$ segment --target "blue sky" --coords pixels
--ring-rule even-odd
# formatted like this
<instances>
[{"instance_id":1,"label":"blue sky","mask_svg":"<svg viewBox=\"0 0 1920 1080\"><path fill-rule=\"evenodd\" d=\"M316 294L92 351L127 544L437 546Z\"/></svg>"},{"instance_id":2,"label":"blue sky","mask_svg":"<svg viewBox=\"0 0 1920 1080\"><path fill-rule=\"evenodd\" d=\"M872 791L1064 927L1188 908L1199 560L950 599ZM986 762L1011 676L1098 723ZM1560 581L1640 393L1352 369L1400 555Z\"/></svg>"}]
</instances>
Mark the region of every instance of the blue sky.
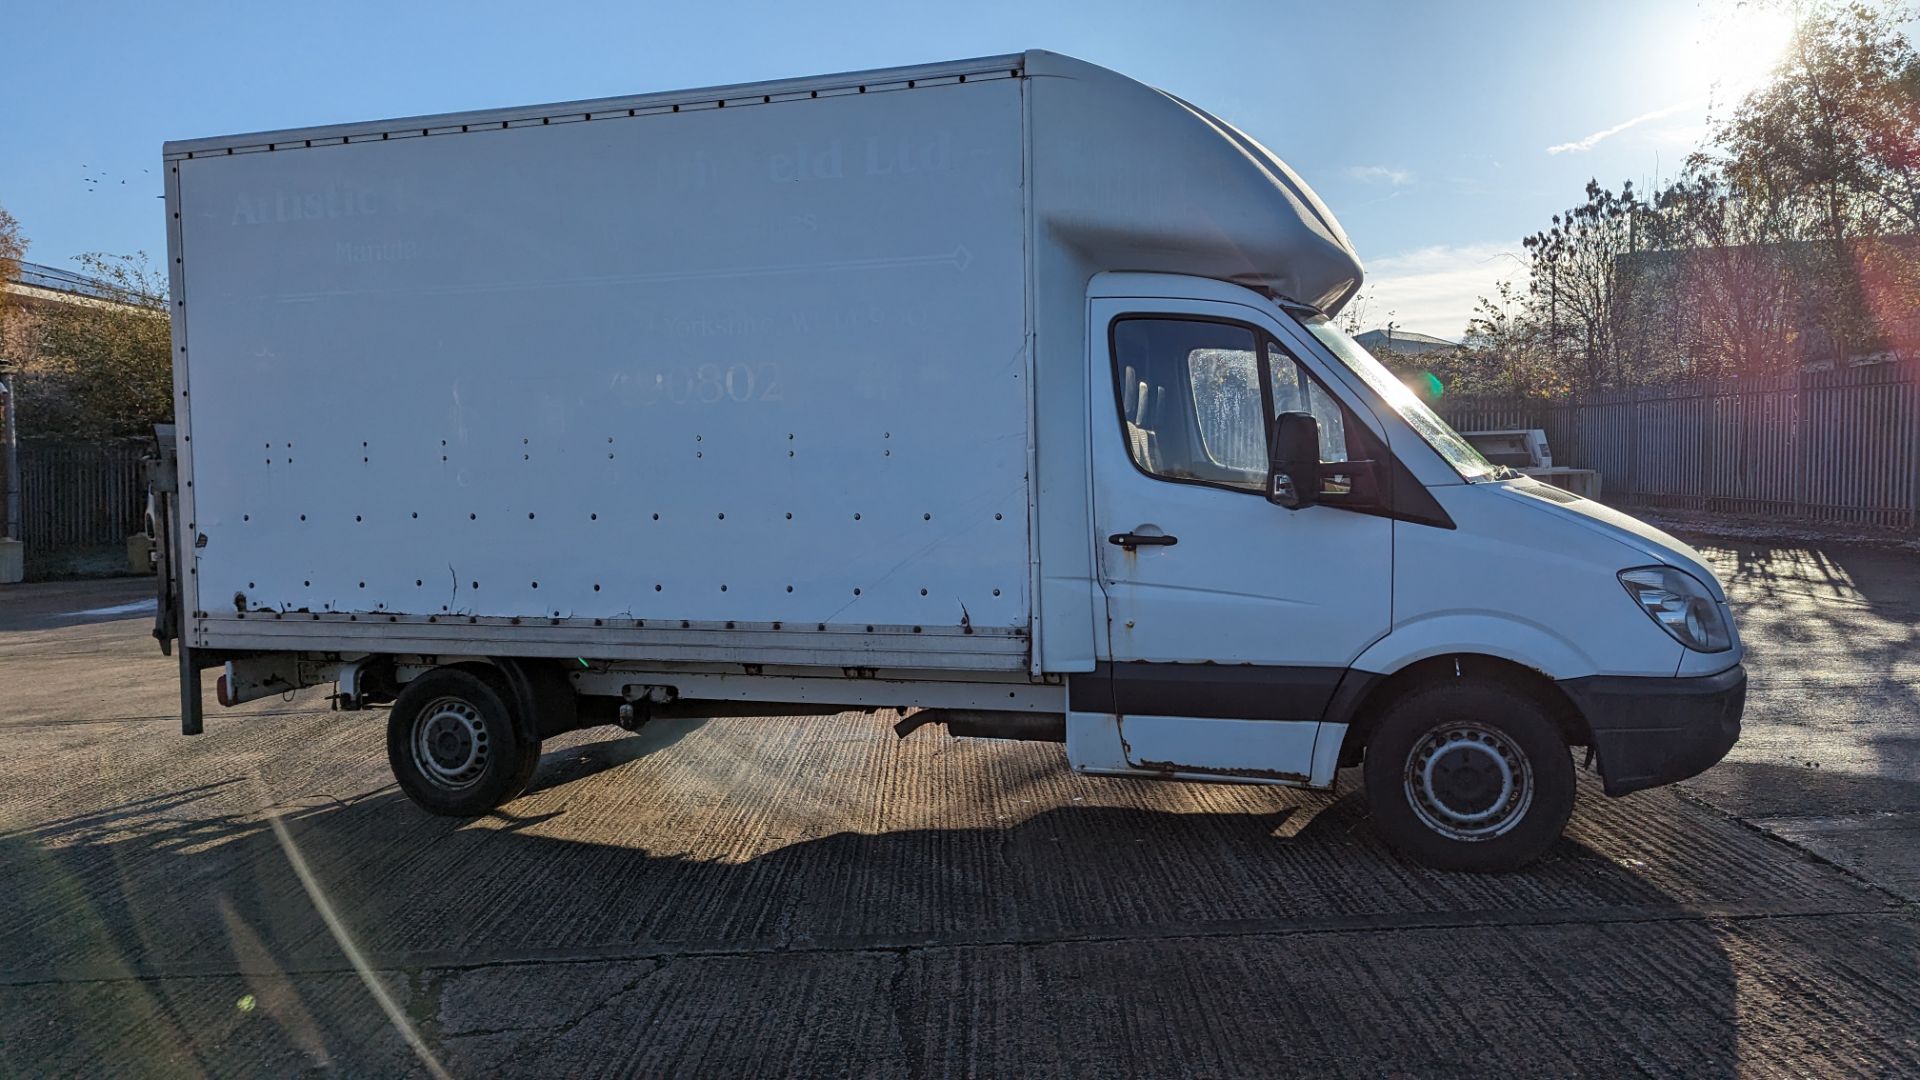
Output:
<instances>
[{"instance_id":1,"label":"blue sky","mask_svg":"<svg viewBox=\"0 0 1920 1080\"><path fill-rule=\"evenodd\" d=\"M8 13L7 116L0 128L0 203L22 221L32 261L65 266L80 252L164 251L158 160L161 141L262 129L623 94L1046 48L1079 56L1172 91L1235 123L1287 159L1329 203L1359 248L1373 282L1364 300L1369 323L1458 337L1477 294L1517 269L1518 240L1577 199L1589 175L1611 184L1670 175L1699 138L1708 100L1754 77L1781 30L1729 0L1629 0L1583 5L1496 0L1470 5L1356 0L1343 4L1112 0L1106 3L761 3L511 3L481 0L446 6L347 0L292 4L100 2L18 4Z\"/></svg>"}]
</instances>

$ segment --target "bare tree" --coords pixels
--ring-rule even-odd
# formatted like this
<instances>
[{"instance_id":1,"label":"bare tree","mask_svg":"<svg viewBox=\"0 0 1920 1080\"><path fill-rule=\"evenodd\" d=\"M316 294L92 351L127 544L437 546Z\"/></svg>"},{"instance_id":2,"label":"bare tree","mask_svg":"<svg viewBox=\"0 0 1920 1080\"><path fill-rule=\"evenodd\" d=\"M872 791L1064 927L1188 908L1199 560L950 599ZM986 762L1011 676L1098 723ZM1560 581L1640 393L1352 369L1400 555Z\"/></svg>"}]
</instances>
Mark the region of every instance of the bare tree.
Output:
<instances>
[{"instance_id":1,"label":"bare tree","mask_svg":"<svg viewBox=\"0 0 1920 1080\"><path fill-rule=\"evenodd\" d=\"M1372 286L1363 286L1359 291L1341 310L1338 316L1338 325L1345 332L1353 337L1371 328L1367 325L1372 320L1373 296Z\"/></svg>"},{"instance_id":2,"label":"bare tree","mask_svg":"<svg viewBox=\"0 0 1920 1080\"><path fill-rule=\"evenodd\" d=\"M1548 346L1556 364L1576 390L1598 390L1629 384L1641 373L1620 347L1622 315L1631 285L1632 266L1625 259L1636 250L1637 215L1641 208L1628 181L1618 194L1590 180L1582 203L1553 218L1551 227L1522 240L1531 257L1529 287L1533 302L1546 316Z\"/></svg>"},{"instance_id":3,"label":"bare tree","mask_svg":"<svg viewBox=\"0 0 1920 1080\"><path fill-rule=\"evenodd\" d=\"M1540 318L1537 303L1508 280L1499 284L1493 297L1480 297L1468 326L1462 350L1446 359L1447 373L1436 372L1450 392L1528 397L1541 397L1565 392L1571 387L1554 363L1546 324Z\"/></svg>"}]
</instances>

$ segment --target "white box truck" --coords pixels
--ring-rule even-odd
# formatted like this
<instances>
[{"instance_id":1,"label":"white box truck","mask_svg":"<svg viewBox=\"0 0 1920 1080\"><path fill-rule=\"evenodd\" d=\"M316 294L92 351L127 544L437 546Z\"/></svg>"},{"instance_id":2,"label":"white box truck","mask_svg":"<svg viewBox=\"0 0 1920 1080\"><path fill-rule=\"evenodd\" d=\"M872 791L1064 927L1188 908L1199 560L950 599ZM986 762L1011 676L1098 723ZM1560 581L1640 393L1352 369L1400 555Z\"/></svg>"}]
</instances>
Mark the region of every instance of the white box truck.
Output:
<instances>
[{"instance_id":1,"label":"white box truck","mask_svg":"<svg viewBox=\"0 0 1920 1080\"><path fill-rule=\"evenodd\" d=\"M1589 747L1613 795L1690 776L1718 760L1737 737L1745 678L1723 588L1692 549L1633 519L1489 464L1328 319L1361 285L1361 265L1333 216L1300 178L1258 142L1195 105L1081 61L1039 52L742 86L168 143L165 156L176 371L177 451L155 471L163 575L159 637L179 646L184 730L201 730L201 671L218 667L222 704L329 683L342 710L388 703L389 757L402 789L428 811L480 815L524 789L545 739L574 728L685 713L791 715L902 706L956 734L1055 740L1083 773L1325 787L1358 764L1379 830L1399 850L1439 866L1500 869L1546 851L1571 813L1575 747Z\"/></svg>"}]
</instances>

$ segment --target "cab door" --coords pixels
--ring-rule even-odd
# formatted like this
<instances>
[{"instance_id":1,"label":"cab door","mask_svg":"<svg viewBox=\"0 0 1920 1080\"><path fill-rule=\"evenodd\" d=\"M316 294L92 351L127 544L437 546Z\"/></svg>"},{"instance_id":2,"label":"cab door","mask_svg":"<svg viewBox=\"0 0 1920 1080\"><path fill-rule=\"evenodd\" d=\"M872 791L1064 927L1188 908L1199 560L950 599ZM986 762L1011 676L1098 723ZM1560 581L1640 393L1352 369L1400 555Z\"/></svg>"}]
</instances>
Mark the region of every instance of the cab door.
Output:
<instances>
[{"instance_id":1,"label":"cab door","mask_svg":"<svg viewBox=\"0 0 1920 1080\"><path fill-rule=\"evenodd\" d=\"M1330 783L1338 737L1322 740L1319 719L1350 662L1391 627L1392 519L1340 505L1352 493L1353 477L1332 474L1325 503L1290 511L1267 501L1269 432L1278 411L1311 411L1320 423L1322 462L1358 460L1379 440L1372 414L1344 403L1327 388L1338 383L1305 364L1278 320L1253 306L1196 300L1096 298L1090 302L1094 538L1107 610L1107 655L1094 673L1076 678L1070 690L1069 755L1082 770L1290 782Z\"/></svg>"}]
</instances>

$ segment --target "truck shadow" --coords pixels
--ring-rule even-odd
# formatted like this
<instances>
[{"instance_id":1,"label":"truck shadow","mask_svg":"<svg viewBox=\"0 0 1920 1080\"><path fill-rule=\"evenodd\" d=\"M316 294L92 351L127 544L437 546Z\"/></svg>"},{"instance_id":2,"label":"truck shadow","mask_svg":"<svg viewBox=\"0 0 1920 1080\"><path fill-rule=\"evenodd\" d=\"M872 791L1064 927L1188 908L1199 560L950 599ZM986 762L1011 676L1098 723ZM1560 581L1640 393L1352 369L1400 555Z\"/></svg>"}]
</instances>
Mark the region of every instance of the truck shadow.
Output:
<instances>
[{"instance_id":1,"label":"truck shadow","mask_svg":"<svg viewBox=\"0 0 1920 1080\"><path fill-rule=\"evenodd\" d=\"M637 731L581 743L572 742L560 749L545 748L539 766L528 787L529 795L560 787L596 774L603 773L672 747L705 724L707 720L696 718L668 718L649 721Z\"/></svg>"},{"instance_id":2,"label":"truck shadow","mask_svg":"<svg viewBox=\"0 0 1920 1080\"><path fill-rule=\"evenodd\" d=\"M850 1075L993 1070L958 1053L973 1045L1071 1046L1073 1067L1091 1073L1601 1074L1662 1066L1699 1076L1737 1072L1734 971L1713 924L1684 914L1695 897L1572 840L1530 871L1497 877L1438 874L1397 862L1374 843L1358 797L1279 793L1261 813L1176 812L1132 806L1052 806L1005 825L865 831L847 820L794 821L749 805L701 807L731 840L701 839L683 808L615 843L592 821L644 805L520 808L469 824L427 817L393 792L279 807L280 831L257 809L226 809L228 792L213 787L0 837L1 1048L7 1072L103 1071L169 1061L169 1070L390 1072L414 1066L407 1046L342 954L350 943L434 1052L474 1072L551 1072L571 1040L723 1046L737 1027L846 1044ZM649 750L622 738L562 751L537 783L549 793ZM511 1024L472 1018L471 981L502 978L520 998ZM697 994L704 1005L677 1027L635 1030L654 995ZM601 1009L605 972L671 972ZM756 1070L748 1045L706 1059L715 1072ZM835 986L861 987L872 1008L827 1009ZM858 1048L877 1036L892 1057L862 1059Z\"/></svg>"}]
</instances>

